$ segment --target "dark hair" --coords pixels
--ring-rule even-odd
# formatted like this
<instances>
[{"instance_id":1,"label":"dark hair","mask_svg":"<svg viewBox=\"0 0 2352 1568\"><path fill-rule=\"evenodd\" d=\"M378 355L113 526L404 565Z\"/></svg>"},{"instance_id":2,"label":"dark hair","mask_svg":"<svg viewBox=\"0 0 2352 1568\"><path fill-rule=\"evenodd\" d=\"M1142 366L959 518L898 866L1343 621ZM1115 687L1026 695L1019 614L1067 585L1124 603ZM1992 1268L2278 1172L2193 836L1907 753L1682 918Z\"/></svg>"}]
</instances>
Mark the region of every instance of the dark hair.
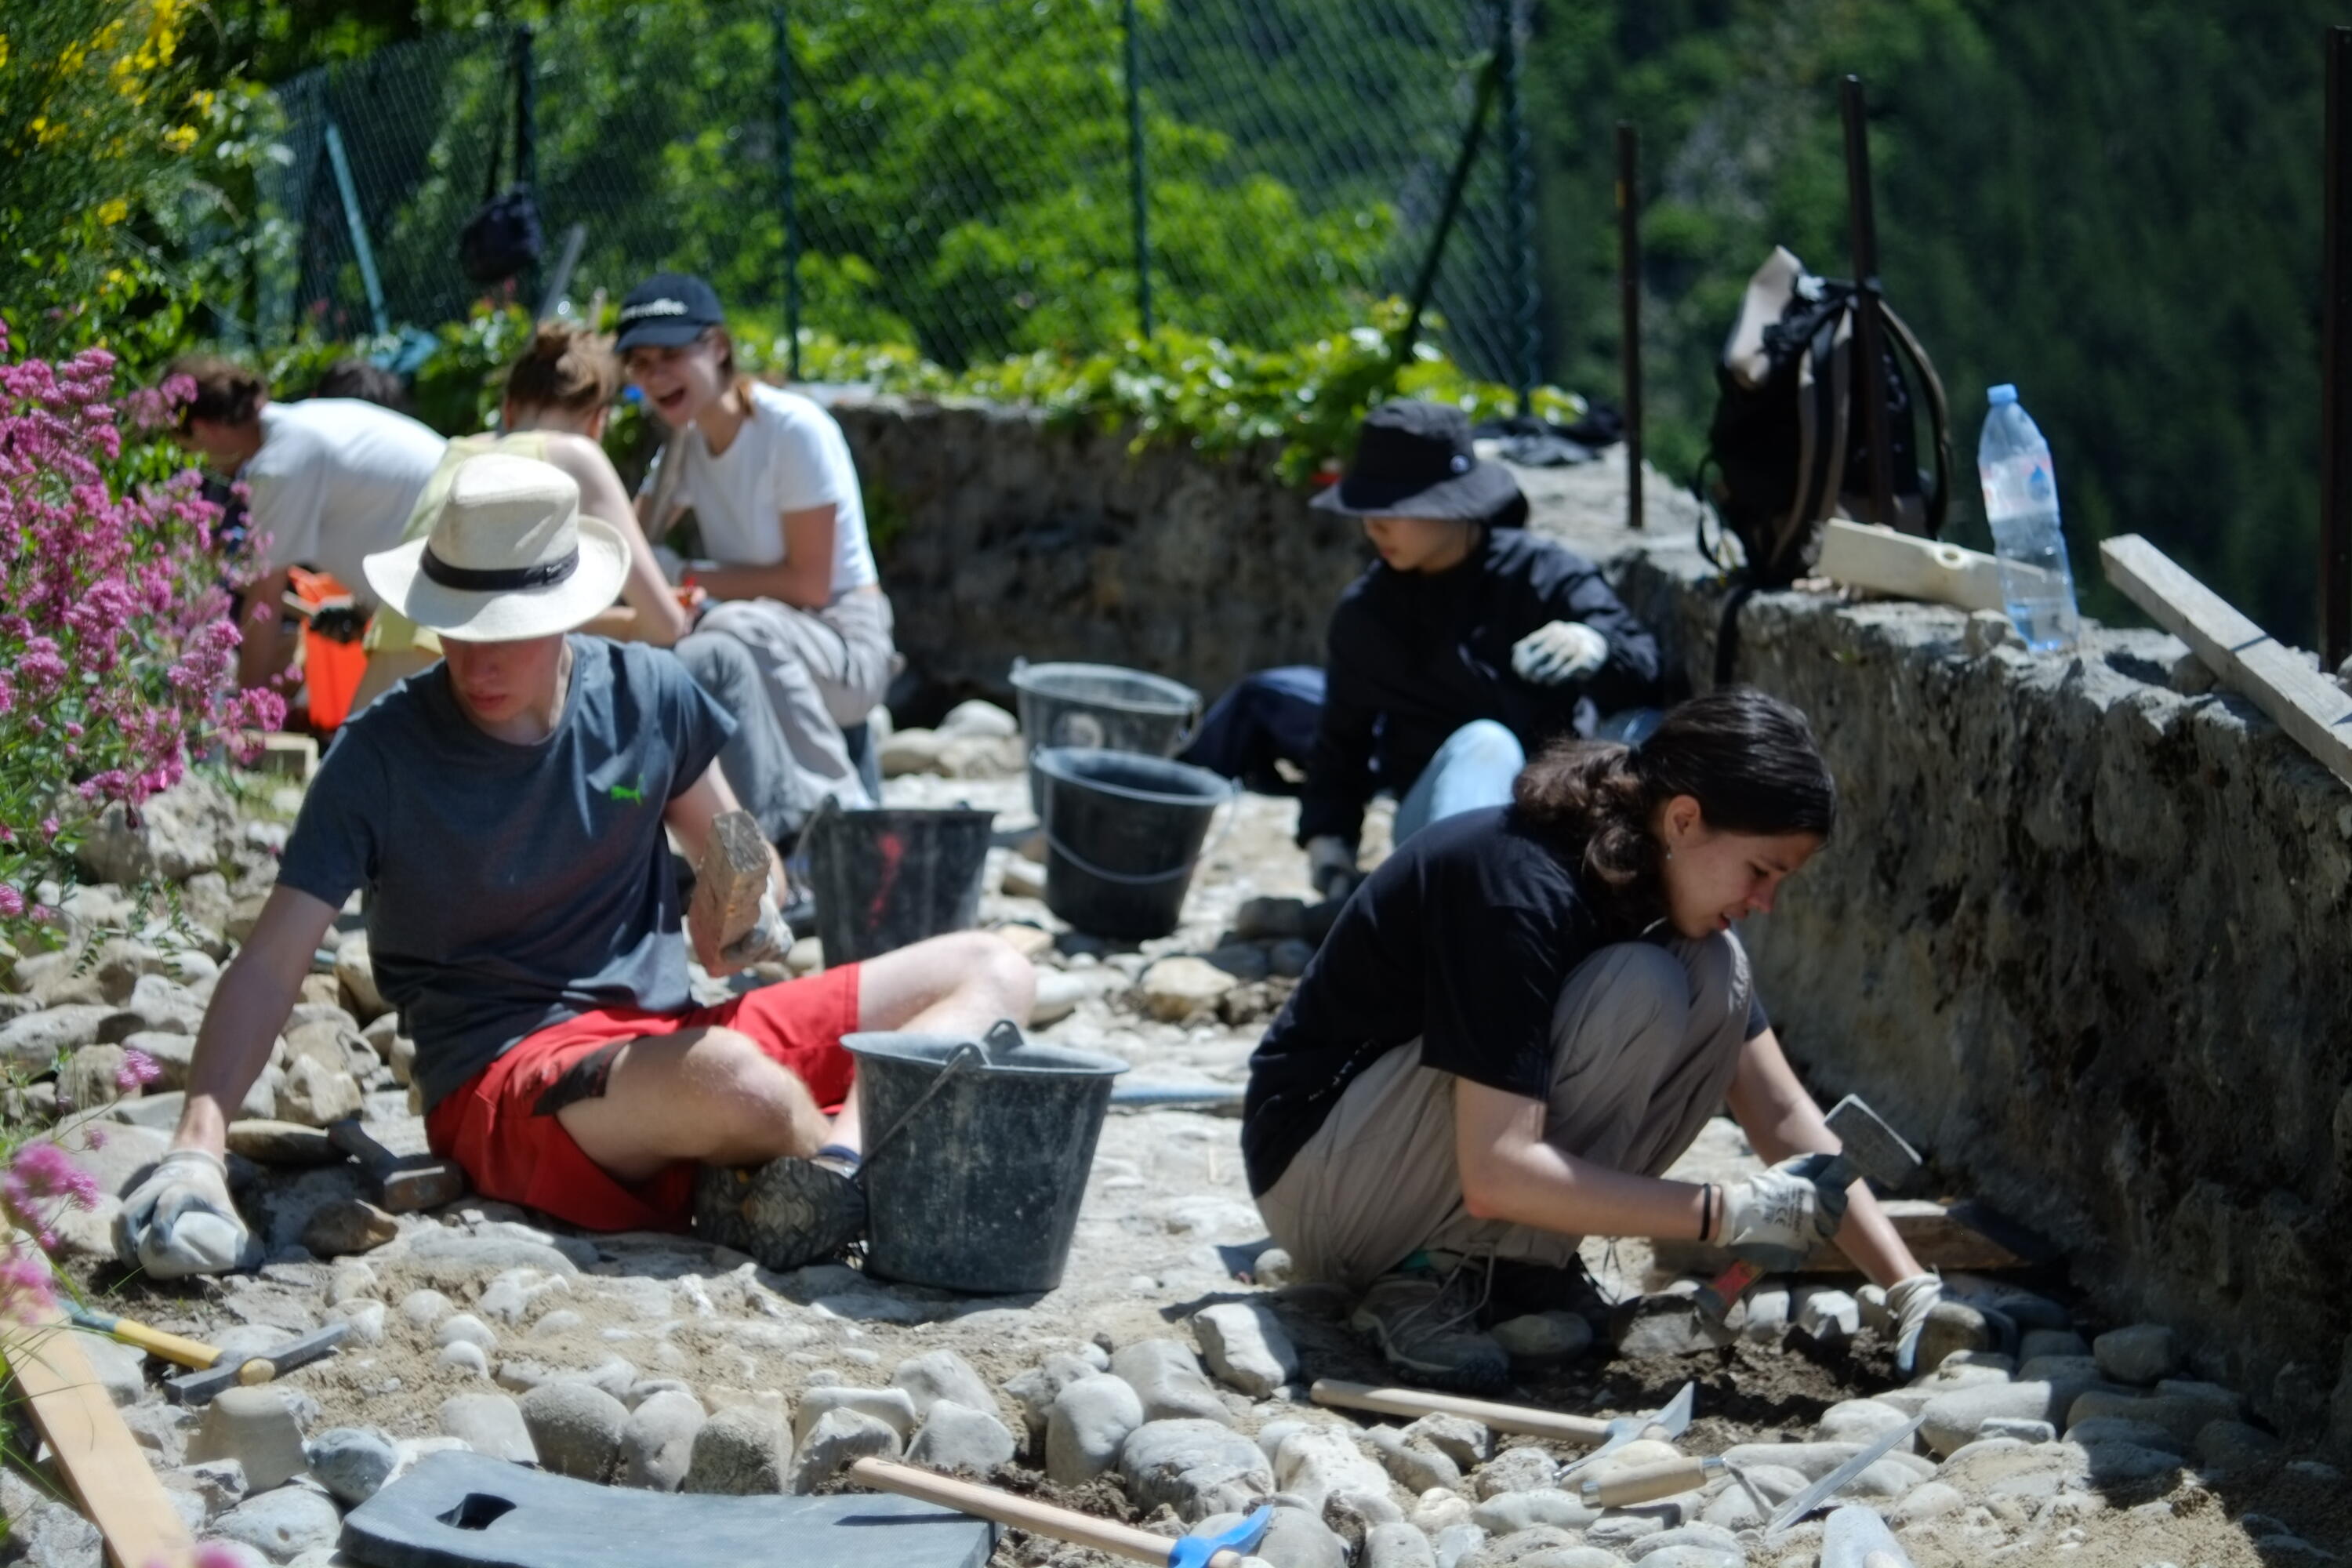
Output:
<instances>
[{"instance_id":1,"label":"dark hair","mask_svg":"<svg viewBox=\"0 0 2352 1568\"><path fill-rule=\"evenodd\" d=\"M526 350L506 373L504 395L520 407L559 409L576 414L590 413L611 403L619 389L621 371L607 341L583 323L549 320L539 323Z\"/></svg>"},{"instance_id":2,"label":"dark hair","mask_svg":"<svg viewBox=\"0 0 2352 1568\"><path fill-rule=\"evenodd\" d=\"M184 434L193 419L202 418L226 425L241 426L253 421L267 393L267 383L259 374L226 359L207 355L188 355L173 360L167 369L165 379L185 375L196 384L194 397L177 411L175 428Z\"/></svg>"},{"instance_id":3,"label":"dark hair","mask_svg":"<svg viewBox=\"0 0 2352 1568\"><path fill-rule=\"evenodd\" d=\"M404 413L412 411L404 380L394 372L362 359L346 358L330 363L310 393L312 397L360 399Z\"/></svg>"},{"instance_id":4,"label":"dark hair","mask_svg":"<svg viewBox=\"0 0 2352 1568\"><path fill-rule=\"evenodd\" d=\"M1640 745L1568 740L1549 746L1521 773L1514 786L1514 809L1538 835L1579 854L1588 890L1632 915L1654 914L1658 902L1658 847L1650 825L1658 808L1677 796L1692 796L1712 829L1755 836L1811 835L1826 840L1833 833L1837 813L1836 786L1802 712L1751 688L1731 688L1691 699L1676 706Z\"/></svg>"}]
</instances>

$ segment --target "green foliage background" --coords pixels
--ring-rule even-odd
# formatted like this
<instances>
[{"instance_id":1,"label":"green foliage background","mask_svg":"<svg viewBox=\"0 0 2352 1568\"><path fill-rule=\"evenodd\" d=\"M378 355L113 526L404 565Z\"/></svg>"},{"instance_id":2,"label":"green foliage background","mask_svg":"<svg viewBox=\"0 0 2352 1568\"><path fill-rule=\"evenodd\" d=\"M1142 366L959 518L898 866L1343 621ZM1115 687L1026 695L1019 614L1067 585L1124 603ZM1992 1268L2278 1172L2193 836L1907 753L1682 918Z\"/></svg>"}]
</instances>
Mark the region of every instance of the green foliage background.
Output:
<instances>
[{"instance_id":1,"label":"green foliage background","mask_svg":"<svg viewBox=\"0 0 2352 1568\"><path fill-rule=\"evenodd\" d=\"M2060 5L1978 0L1543 0L1537 60L1546 276L1555 379L1596 393L1616 384L1612 125L1622 117L1643 130L1651 440L1659 466L1685 478L1700 450L1714 396L1711 368L1748 273L1778 241L1823 274L1849 276L1837 79L1857 70L1869 89L1883 275L1890 299L1924 339L1952 395L1957 453L1971 460L1989 384L2011 380L2053 443L2076 576L2096 586L2095 539L2123 531L2146 533L2285 639L2310 644L2315 626L2322 28L2347 15L2311 0L2070 0ZM1959 535L1986 542L1974 484L1962 486ZM2098 587L2092 607L2118 615L2121 601Z\"/></svg>"}]
</instances>

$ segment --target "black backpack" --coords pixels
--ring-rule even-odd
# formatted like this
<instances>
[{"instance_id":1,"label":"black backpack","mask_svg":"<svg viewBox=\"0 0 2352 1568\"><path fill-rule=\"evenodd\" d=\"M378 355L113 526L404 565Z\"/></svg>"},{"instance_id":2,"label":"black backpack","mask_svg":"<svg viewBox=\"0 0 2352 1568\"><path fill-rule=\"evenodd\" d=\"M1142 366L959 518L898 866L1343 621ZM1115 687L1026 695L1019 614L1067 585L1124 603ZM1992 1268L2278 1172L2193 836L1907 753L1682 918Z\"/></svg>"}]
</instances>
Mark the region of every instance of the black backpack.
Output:
<instances>
[{"instance_id":1,"label":"black backpack","mask_svg":"<svg viewBox=\"0 0 2352 1568\"><path fill-rule=\"evenodd\" d=\"M531 190L520 178L527 163L526 144L530 132L524 102L527 87L520 77L520 58L516 62L516 183L500 191L498 181L505 147L506 120L499 118L486 174L482 204L462 228L458 239L458 259L468 279L488 287L513 278L537 263L543 251L542 227Z\"/></svg>"},{"instance_id":2,"label":"black backpack","mask_svg":"<svg viewBox=\"0 0 2352 1568\"><path fill-rule=\"evenodd\" d=\"M1882 298L1884 365L1867 385L1857 385L1854 320L1858 286L1814 277L1787 249L1778 247L1754 277L1717 371L1720 395L1709 434L1710 448L1694 487L1718 516L1717 536L1710 541L1703 514L1699 542L1707 558L1748 590L1784 586L1811 568L1825 521L1838 514L1868 518L1872 485L1864 396L1883 397L1898 528L1933 539L1942 531L1949 498L1951 456L1947 402L1940 379L1913 333ZM1923 394L1934 464L1932 481L1920 472L1916 412ZM1739 559L1722 548L1724 531L1738 539Z\"/></svg>"}]
</instances>

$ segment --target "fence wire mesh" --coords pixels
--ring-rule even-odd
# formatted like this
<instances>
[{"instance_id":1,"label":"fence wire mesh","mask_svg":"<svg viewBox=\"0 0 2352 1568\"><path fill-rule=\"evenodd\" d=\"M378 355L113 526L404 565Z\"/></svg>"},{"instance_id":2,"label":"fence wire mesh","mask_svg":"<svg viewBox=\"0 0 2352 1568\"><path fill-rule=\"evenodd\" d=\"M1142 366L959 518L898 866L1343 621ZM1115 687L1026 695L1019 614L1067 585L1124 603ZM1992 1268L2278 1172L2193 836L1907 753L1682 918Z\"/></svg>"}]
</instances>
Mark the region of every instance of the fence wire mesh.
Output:
<instances>
[{"instance_id":1,"label":"fence wire mesh","mask_svg":"<svg viewBox=\"0 0 2352 1568\"><path fill-rule=\"evenodd\" d=\"M1339 330L1381 297L1408 292L1430 244L1503 11L1495 0L677 0L674 3L566 6L520 46L504 31L430 37L291 80L278 91L290 128L275 201L299 237L291 275L260 281L269 332L362 333L384 319L425 327L462 315L484 295L457 265L457 235L488 192L528 177L547 234L541 269L499 289L533 306L574 224L585 241L567 292L616 291L662 266L705 273L745 324L782 331L787 321L852 342L906 342L951 367L1039 348L1082 352L1113 345L1139 329L1139 184L1153 322L1272 348ZM1534 197L1496 110L1430 299L1446 347L1479 374L1518 382L1531 370L1518 310L1528 279L1511 205ZM529 91L518 136L518 67Z\"/></svg>"}]
</instances>

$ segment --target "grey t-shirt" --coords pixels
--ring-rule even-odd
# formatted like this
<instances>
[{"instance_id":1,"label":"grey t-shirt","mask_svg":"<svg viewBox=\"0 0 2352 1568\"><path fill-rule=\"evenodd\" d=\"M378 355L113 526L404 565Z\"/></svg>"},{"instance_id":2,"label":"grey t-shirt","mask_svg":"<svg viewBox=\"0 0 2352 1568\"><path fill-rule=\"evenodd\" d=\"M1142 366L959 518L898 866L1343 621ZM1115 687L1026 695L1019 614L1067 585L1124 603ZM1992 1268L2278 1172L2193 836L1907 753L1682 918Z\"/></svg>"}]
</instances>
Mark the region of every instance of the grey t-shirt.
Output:
<instances>
[{"instance_id":1,"label":"grey t-shirt","mask_svg":"<svg viewBox=\"0 0 2352 1568\"><path fill-rule=\"evenodd\" d=\"M586 1011L616 1005L667 1013L690 1004L677 893L666 849L663 810L709 768L734 725L668 651L576 635L564 713L546 741L521 746L488 736L462 713L440 664L400 684L343 728L310 789L283 854L278 881L340 908L355 887L368 889L366 923L374 977L416 1045L415 1078L428 1109L531 1032Z\"/></svg>"}]
</instances>

